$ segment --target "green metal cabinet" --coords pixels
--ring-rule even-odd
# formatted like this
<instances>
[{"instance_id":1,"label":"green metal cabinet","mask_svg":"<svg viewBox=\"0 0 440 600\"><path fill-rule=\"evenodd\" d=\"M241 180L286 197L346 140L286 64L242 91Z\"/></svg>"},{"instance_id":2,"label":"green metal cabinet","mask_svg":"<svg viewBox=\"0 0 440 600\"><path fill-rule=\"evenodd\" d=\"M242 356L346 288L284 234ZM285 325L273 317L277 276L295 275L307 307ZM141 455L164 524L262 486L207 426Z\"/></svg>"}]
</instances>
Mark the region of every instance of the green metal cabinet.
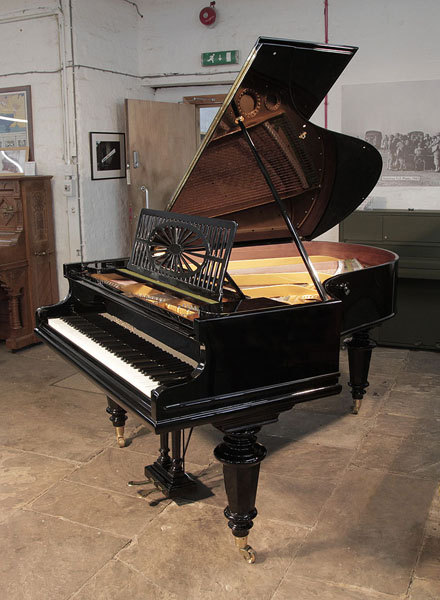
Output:
<instances>
[{"instance_id":1,"label":"green metal cabinet","mask_svg":"<svg viewBox=\"0 0 440 600\"><path fill-rule=\"evenodd\" d=\"M440 211L386 210L363 210L352 213L340 226L340 239L344 242L375 246L396 252L400 257L398 272L397 305L397 316L383 324L373 332L373 336L379 344L383 345L440 350Z\"/></svg>"}]
</instances>

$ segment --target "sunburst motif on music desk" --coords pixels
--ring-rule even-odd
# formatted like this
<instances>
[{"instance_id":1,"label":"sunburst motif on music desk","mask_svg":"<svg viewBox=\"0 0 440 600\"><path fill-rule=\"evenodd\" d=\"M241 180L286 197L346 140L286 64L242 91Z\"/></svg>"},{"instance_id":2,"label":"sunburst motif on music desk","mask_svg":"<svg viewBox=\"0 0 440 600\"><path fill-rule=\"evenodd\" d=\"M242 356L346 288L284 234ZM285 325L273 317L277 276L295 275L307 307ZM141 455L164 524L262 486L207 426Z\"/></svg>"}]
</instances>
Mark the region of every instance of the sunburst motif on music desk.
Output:
<instances>
[{"instance_id":1,"label":"sunburst motif on music desk","mask_svg":"<svg viewBox=\"0 0 440 600\"><path fill-rule=\"evenodd\" d=\"M151 260L159 270L165 273L172 272L181 276L189 275L193 275L202 268L207 259L209 251L208 243L200 231L188 224L184 227L180 227L173 224L160 226L153 230L148 241L148 251Z\"/></svg>"}]
</instances>

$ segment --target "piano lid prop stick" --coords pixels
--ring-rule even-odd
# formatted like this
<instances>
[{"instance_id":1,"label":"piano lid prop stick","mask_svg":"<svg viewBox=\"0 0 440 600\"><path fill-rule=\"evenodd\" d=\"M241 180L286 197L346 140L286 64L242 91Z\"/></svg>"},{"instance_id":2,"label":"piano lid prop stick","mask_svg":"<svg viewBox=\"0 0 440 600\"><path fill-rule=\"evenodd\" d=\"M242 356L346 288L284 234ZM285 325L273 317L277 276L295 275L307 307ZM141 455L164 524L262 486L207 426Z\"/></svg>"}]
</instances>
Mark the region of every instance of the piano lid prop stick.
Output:
<instances>
[{"instance_id":1,"label":"piano lid prop stick","mask_svg":"<svg viewBox=\"0 0 440 600\"><path fill-rule=\"evenodd\" d=\"M293 238L294 242L298 249L309 273L315 287L323 301L329 300L329 298L303 245L293 225L282 200L278 194L248 131L244 123L244 118L240 115L237 106L233 100L231 104L236 118L235 121L239 126L246 140L269 187L287 227Z\"/></svg>"}]
</instances>

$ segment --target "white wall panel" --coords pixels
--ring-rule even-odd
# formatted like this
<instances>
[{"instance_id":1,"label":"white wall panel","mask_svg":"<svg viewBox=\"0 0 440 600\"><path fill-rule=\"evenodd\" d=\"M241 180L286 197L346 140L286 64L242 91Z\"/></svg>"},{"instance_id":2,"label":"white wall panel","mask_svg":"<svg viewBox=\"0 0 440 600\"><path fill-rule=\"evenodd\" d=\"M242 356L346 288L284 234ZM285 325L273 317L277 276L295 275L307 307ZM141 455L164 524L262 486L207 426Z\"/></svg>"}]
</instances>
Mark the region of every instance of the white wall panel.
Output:
<instances>
[{"instance_id":1,"label":"white wall panel","mask_svg":"<svg viewBox=\"0 0 440 600\"><path fill-rule=\"evenodd\" d=\"M73 0L72 20L75 39L74 43L75 63L81 65L87 65L99 69L105 69L125 74L138 75L138 60L139 50L138 45L139 23L140 19L132 5L121 0Z\"/></svg>"},{"instance_id":2,"label":"white wall panel","mask_svg":"<svg viewBox=\"0 0 440 600\"><path fill-rule=\"evenodd\" d=\"M89 132L125 132L125 113L124 102L125 98L142 98L147 99L152 96L152 91L139 89L138 79L79 68L76 77L79 154L78 158L79 164L82 229L83 235L83 254L85 259L125 256L129 254L128 210L127 206L126 179L92 180L91 176L89 142Z\"/></svg>"}]
</instances>

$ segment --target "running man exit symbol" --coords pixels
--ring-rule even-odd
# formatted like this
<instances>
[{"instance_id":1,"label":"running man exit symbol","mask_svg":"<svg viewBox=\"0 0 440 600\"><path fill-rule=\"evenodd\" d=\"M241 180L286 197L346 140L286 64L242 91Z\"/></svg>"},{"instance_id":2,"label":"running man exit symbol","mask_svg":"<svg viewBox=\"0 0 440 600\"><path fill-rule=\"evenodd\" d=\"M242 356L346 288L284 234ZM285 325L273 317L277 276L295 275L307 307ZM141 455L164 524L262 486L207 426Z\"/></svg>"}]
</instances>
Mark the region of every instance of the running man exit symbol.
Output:
<instances>
[{"instance_id":1,"label":"running man exit symbol","mask_svg":"<svg viewBox=\"0 0 440 600\"><path fill-rule=\"evenodd\" d=\"M238 64L238 50L232 50L230 51L218 51L212 52L202 53L202 66L212 66L228 64Z\"/></svg>"}]
</instances>

